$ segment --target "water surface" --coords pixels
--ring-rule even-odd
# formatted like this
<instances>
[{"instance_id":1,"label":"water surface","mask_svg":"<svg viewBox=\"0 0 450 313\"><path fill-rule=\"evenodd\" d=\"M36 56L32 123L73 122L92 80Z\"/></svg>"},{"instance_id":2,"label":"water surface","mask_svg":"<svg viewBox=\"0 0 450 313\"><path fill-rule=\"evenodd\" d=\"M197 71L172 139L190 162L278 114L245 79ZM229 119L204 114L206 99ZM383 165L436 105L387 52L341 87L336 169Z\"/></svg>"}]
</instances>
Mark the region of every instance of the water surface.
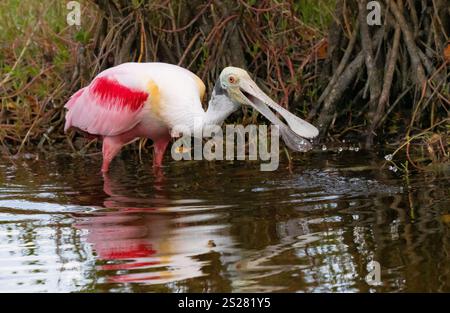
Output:
<instances>
[{"instance_id":1,"label":"water surface","mask_svg":"<svg viewBox=\"0 0 450 313\"><path fill-rule=\"evenodd\" d=\"M0 292L7 292L349 292L375 292L450 291L449 255L450 251L450 172L416 174L406 179L382 167L382 157L361 152L345 151L341 153L310 153L295 161L291 172L284 163L276 172L260 172L258 162L208 162L204 161L166 162L163 180L154 177L150 164L140 164L133 153L124 153L113 163L111 173L104 177L99 173L101 157L75 158L63 156L37 160L0 159ZM381 269L381 284L372 287L364 279L368 273L367 264L373 260L379 262Z\"/></svg>"}]
</instances>

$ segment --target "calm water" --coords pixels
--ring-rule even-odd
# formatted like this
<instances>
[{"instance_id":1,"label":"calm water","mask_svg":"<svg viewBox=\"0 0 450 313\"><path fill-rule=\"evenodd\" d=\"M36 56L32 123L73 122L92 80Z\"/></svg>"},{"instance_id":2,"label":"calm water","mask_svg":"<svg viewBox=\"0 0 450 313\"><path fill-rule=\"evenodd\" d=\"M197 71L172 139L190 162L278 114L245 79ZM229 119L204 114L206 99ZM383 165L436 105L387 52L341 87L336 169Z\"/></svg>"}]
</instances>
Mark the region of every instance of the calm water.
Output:
<instances>
[{"instance_id":1,"label":"calm water","mask_svg":"<svg viewBox=\"0 0 450 313\"><path fill-rule=\"evenodd\" d=\"M166 163L164 179L155 179L149 164L140 164L134 154L124 153L114 162L109 176L104 177L99 173L100 157L81 158L55 157L46 160L0 159L0 291L52 292L239 292L346 292L450 291L450 172L428 173L410 177L408 182L397 174L381 168L383 156L370 156L365 152L345 152L339 153L310 153L297 160L291 174L283 163L277 172L259 172L259 163L191 161ZM369 286L365 281L367 265L373 259L381 264L381 286Z\"/></svg>"}]
</instances>

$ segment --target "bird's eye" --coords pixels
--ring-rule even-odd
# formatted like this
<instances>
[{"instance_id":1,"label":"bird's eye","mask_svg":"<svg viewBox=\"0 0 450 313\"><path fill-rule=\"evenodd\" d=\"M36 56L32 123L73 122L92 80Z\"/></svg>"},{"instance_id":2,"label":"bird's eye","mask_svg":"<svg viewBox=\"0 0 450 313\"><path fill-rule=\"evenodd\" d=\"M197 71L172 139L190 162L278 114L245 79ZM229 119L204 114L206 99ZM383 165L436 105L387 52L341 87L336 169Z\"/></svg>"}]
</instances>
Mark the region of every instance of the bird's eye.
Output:
<instances>
[{"instance_id":1,"label":"bird's eye","mask_svg":"<svg viewBox=\"0 0 450 313\"><path fill-rule=\"evenodd\" d=\"M236 78L234 76L230 76L229 75L228 80L230 84L234 84L236 82Z\"/></svg>"}]
</instances>

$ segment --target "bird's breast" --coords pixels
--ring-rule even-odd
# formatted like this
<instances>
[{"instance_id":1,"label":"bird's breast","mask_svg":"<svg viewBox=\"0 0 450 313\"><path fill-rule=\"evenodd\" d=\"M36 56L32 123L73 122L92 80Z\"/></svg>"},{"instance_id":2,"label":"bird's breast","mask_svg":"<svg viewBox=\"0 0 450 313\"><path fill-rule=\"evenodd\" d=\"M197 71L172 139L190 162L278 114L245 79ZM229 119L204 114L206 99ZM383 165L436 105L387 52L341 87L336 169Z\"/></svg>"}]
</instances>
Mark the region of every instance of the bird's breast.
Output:
<instances>
[{"instance_id":1,"label":"bird's breast","mask_svg":"<svg viewBox=\"0 0 450 313\"><path fill-rule=\"evenodd\" d=\"M144 119L153 121L157 120L161 123L165 124L170 129L176 126L181 125L192 126L196 118L201 118L204 114L201 102L201 98L205 92L205 87L202 81L198 77L184 74L179 76L167 77L163 75L158 77L154 76L146 81L145 88L149 95L146 107L142 112Z\"/></svg>"}]
</instances>

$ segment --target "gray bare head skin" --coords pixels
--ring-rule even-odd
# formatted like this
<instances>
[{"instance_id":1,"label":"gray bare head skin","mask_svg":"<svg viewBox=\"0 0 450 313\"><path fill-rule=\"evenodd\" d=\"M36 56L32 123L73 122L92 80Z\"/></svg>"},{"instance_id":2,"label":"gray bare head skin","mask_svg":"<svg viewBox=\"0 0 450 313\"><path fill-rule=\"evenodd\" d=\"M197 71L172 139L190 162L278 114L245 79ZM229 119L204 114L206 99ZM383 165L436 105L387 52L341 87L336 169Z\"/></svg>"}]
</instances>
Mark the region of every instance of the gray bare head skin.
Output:
<instances>
[{"instance_id":1,"label":"gray bare head skin","mask_svg":"<svg viewBox=\"0 0 450 313\"><path fill-rule=\"evenodd\" d=\"M238 109L240 105L246 105L251 107L259 112L273 124L278 126L283 140L290 149L303 152L308 151L312 148L311 144L306 138L310 139L316 137L319 133L318 129L309 123L291 113L279 105L263 92L251 78L245 70L235 67L226 67L221 73L214 89L210 105L213 105L231 110L230 114L234 111ZM274 114L271 109L280 114L286 122L287 125Z\"/></svg>"},{"instance_id":2,"label":"gray bare head skin","mask_svg":"<svg viewBox=\"0 0 450 313\"><path fill-rule=\"evenodd\" d=\"M206 124L211 124L221 125L226 118L231 114L240 108L241 104L235 102L229 97L227 92L221 85L219 78L215 84L214 88L212 92L210 100L208 104L208 109L206 113Z\"/></svg>"}]
</instances>

